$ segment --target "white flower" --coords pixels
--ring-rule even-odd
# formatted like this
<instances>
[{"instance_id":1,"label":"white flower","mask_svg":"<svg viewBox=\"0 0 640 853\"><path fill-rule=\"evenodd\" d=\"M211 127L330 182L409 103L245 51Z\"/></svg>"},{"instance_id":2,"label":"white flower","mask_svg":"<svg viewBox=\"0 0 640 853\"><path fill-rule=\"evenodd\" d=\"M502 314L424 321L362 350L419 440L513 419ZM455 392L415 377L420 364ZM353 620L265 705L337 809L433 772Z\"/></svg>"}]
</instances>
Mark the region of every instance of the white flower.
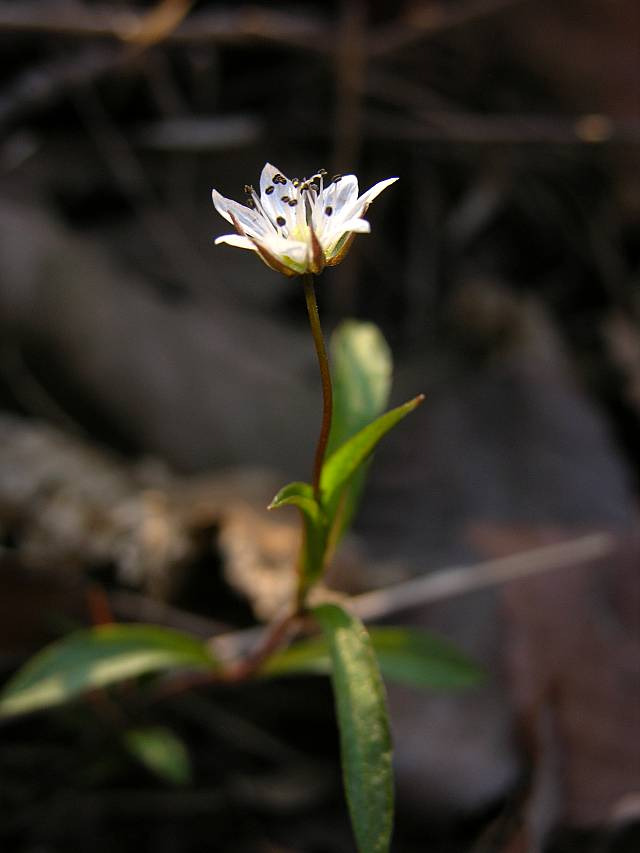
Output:
<instances>
[{"instance_id":1,"label":"white flower","mask_svg":"<svg viewBox=\"0 0 640 853\"><path fill-rule=\"evenodd\" d=\"M372 201L398 178L390 178L377 183L362 195L358 197L358 181L354 175L336 176L328 180L324 170L305 180L287 179L276 167L267 162L261 173L259 194L250 186L245 187L248 197L247 206L226 198L214 189L212 193L213 202L217 210L225 219L233 224L237 233L217 237L215 244L224 243L256 252L269 267L289 276L311 272L320 273L326 265L331 266L341 262L357 233L369 233L370 225L363 217Z\"/></svg>"}]
</instances>

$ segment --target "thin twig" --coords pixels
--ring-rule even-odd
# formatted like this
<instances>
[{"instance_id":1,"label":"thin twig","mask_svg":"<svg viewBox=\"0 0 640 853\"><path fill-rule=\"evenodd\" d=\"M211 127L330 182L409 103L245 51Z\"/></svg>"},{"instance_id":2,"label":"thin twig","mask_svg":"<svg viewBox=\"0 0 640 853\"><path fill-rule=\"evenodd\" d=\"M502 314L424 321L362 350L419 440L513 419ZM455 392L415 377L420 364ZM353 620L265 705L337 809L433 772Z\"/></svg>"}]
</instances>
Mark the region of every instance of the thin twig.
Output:
<instances>
[{"instance_id":1,"label":"thin twig","mask_svg":"<svg viewBox=\"0 0 640 853\"><path fill-rule=\"evenodd\" d=\"M617 543L616 537L607 533L595 533L561 543L535 548L505 557L474 564L447 568L407 581L378 590L351 597L342 597L343 604L365 621L391 617L401 611L486 588L578 564L590 562L613 553ZM212 649L223 660L239 659L255 643L259 627L214 637L210 640Z\"/></svg>"},{"instance_id":2,"label":"thin twig","mask_svg":"<svg viewBox=\"0 0 640 853\"><path fill-rule=\"evenodd\" d=\"M440 2L432 2L416 6L406 15L401 16L390 24L379 27L371 36L369 44L369 52L372 57L380 57L405 50L426 38L498 13L524 2L524 0L467 0L467 2L452 4Z\"/></svg>"},{"instance_id":3,"label":"thin twig","mask_svg":"<svg viewBox=\"0 0 640 853\"><path fill-rule=\"evenodd\" d=\"M165 35L163 40L169 43L207 43L230 44L254 41L265 41L317 52L327 52L331 43L328 24L323 19L306 14L297 14L250 6L232 10L191 14L181 25ZM71 3L66 6L36 1L15 3L0 1L0 31L37 33L82 39L106 39L135 42L145 24L146 14L107 5L89 7Z\"/></svg>"},{"instance_id":4,"label":"thin twig","mask_svg":"<svg viewBox=\"0 0 640 853\"><path fill-rule=\"evenodd\" d=\"M370 110L366 117L366 130L369 138L416 142L435 141L453 141L476 144L523 144L532 143L562 145L615 143L636 144L640 141L640 120L634 117L615 119L599 114L589 114L572 117L552 115L513 115L487 114L483 115L464 112L432 111L418 118L394 115L392 123L387 112Z\"/></svg>"},{"instance_id":5,"label":"thin twig","mask_svg":"<svg viewBox=\"0 0 640 853\"><path fill-rule=\"evenodd\" d=\"M612 553L617 541L612 534L596 533L562 543L554 544L537 548L470 566L455 566L385 588L355 596L348 603L349 608L364 620L382 619L404 610L460 595L477 590L510 582L542 573L592 561Z\"/></svg>"}]
</instances>

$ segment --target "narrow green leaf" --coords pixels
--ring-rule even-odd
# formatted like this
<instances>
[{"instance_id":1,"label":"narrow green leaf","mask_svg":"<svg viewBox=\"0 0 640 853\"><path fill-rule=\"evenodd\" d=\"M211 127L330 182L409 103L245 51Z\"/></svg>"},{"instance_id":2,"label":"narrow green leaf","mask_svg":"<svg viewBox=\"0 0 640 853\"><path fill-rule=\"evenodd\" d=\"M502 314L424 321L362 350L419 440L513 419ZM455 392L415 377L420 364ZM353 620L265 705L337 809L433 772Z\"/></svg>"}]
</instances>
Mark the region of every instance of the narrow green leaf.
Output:
<instances>
[{"instance_id":1,"label":"narrow green leaf","mask_svg":"<svg viewBox=\"0 0 640 853\"><path fill-rule=\"evenodd\" d=\"M303 482L292 482L281 489L271 502L268 509L274 509L284 506L291 505L297 507L301 514L303 522L303 539L301 549L301 581L302 595L319 578L323 570L325 561L328 529L323 511L315 499L312 486Z\"/></svg>"},{"instance_id":2,"label":"narrow green leaf","mask_svg":"<svg viewBox=\"0 0 640 853\"><path fill-rule=\"evenodd\" d=\"M333 415L328 448L329 454L382 413L387 405L391 386L392 362L390 350L379 328L373 323L348 320L339 325L331 337L330 346L333 383Z\"/></svg>"},{"instance_id":3,"label":"narrow green leaf","mask_svg":"<svg viewBox=\"0 0 640 853\"><path fill-rule=\"evenodd\" d=\"M350 320L342 323L332 335L330 343L333 383L333 416L328 448L328 455L379 416L387 406L391 388L392 368L391 352L381 332L375 324ZM354 518L364 486L367 466L362 466L342 489L336 501L327 507L331 523L328 548L328 559Z\"/></svg>"},{"instance_id":4,"label":"narrow green leaf","mask_svg":"<svg viewBox=\"0 0 640 853\"><path fill-rule=\"evenodd\" d=\"M320 484L323 505L327 507L332 506L339 491L356 471L367 459L382 438L397 424L424 401L424 395L420 395L400 406L389 411L361 430L339 447L326 461L323 467Z\"/></svg>"},{"instance_id":5,"label":"narrow green leaf","mask_svg":"<svg viewBox=\"0 0 640 853\"><path fill-rule=\"evenodd\" d=\"M448 689L470 687L481 683L485 675L481 668L456 649L452 644L430 633L412 628L385 627L375 629L374 646L382 673L390 680L416 687L432 689Z\"/></svg>"},{"instance_id":6,"label":"narrow green leaf","mask_svg":"<svg viewBox=\"0 0 640 853\"><path fill-rule=\"evenodd\" d=\"M160 627L138 624L113 624L78 631L47 647L28 662L8 683L0 696L0 717L24 713L63 703L83 692L147 673L177 668L217 667L217 663L205 643L183 633Z\"/></svg>"},{"instance_id":7,"label":"narrow green leaf","mask_svg":"<svg viewBox=\"0 0 640 853\"><path fill-rule=\"evenodd\" d=\"M388 853L393 820L393 784L391 758L391 743L384 688L367 632L361 622L334 604L324 604L312 610L326 638L332 663L332 680L340 735L343 772L346 795L359 853Z\"/></svg>"},{"instance_id":8,"label":"narrow green leaf","mask_svg":"<svg viewBox=\"0 0 640 853\"><path fill-rule=\"evenodd\" d=\"M368 632L383 676L387 679L419 688L434 689L451 689L469 687L479 684L485 678L482 669L475 664L448 642L428 632L413 628L395 627L371 627ZM300 673L330 674L331 664L328 645L324 637L318 636L297 643L271 656L262 669L261 674L268 676L275 676Z\"/></svg>"},{"instance_id":9,"label":"narrow green leaf","mask_svg":"<svg viewBox=\"0 0 640 853\"><path fill-rule=\"evenodd\" d=\"M288 505L292 505L298 507L308 520L315 524L319 523L321 514L319 505L315 499L312 486L304 482L292 482L283 487L272 500L268 507L269 510Z\"/></svg>"},{"instance_id":10,"label":"narrow green leaf","mask_svg":"<svg viewBox=\"0 0 640 853\"><path fill-rule=\"evenodd\" d=\"M186 785L192 780L192 770L188 752L183 741L170 730L163 727L148 727L126 731L124 738L125 745L131 754L154 774L164 780L177 785Z\"/></svg>"}]
</instances>

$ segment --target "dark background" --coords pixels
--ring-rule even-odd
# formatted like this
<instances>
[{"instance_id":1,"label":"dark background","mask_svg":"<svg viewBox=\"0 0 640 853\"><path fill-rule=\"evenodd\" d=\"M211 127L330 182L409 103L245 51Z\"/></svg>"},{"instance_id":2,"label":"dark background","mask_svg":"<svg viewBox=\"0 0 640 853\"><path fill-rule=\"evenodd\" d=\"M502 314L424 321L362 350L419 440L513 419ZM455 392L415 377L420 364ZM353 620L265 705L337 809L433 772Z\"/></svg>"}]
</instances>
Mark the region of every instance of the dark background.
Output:
<instances>
[{"instance_id":1,"label":"dark background","mask_svg":"<svg viewBox=\"0 0 640 853\"><path fill-rule=\"evenodd\" d=\"M375 321L383 329L396 358L395 402L424 390L428 402L385 443L376 460L356 531L339 562L335 584L355 591L597 533L610 537L597 560L577 554L564 568L389 613L389 620L438 629L488 668L487 686L462 694L421 694L390 688L399 793L397 851L598 851L637 850L634 823L640 814L638 518L640 395L640 7L635 0L461 0L438 2L252 3L0 1L0 661L5 676L46 641L79 624L108 618L145 619L200 630L246 626L270 610L254 589L269 597L295 549L295 529L261 511L276 487L288 479L307 479L319 417L319 387L299 281L280 278L248 254L212 242L228 228L210 204L211 187L240 200L267 160L289 175L354 171L363 190L389 175L401 179L370 208L371 235L359 237L344 264L323 274L318 287L321 313L328 332L345 316ZM339 851L352 849L341 794L331 699L325 682L313 680L231 690L203 690L154 703L132 690L7 725L0 732L0 840L9 853L68 851ZM176 790L134 762L121 743L127 726L165 724L184 737L193 765L193 783Z\"/></svg>"}]
</instances>

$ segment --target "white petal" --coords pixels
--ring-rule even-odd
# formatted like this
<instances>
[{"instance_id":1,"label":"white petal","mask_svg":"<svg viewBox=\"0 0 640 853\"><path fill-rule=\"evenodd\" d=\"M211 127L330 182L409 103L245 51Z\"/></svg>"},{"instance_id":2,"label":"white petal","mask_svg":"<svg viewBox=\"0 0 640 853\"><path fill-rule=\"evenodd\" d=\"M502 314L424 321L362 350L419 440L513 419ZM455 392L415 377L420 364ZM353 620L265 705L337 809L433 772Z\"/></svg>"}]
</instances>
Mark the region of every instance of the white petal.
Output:
<instances>
[{"instance_id":1,"label":"white petal","mask_svg":"<svg viewBox=\"0 0 640 853\"><path fill-rule=\"evenodd\" d=\"M378 182L363 194L358 200L359 203L368 205L380 194L388 187L397 181L399 177L393 177Z\"/></svg>"},{"instance_id":2,"label":"white petal","mask_svg":"<svg viewBox=\"0 0 640 853\"><path fill-rule=\"evenodd\" d=\"M322 237L323 248L330 251L340 240L347 233L370 233L370 225L368 221L357 218L347 220L341 221L337 221L331 230L326 230Z\"/></svg>"},{"instance_id":3,"label":"white petal","mask_svg":"<svg viewBox=\"0 0 640 853\"><path fill-rule=\"evenodd\" d=\"M340 229L343 233L347 232L364 233L370 233L370 223L364 219L358 218L352 218L354 219L347 220L341 223Z\"/></svg>"},{"instance_id":4,"label":"white petal","mask_svg":"<svg viewBox=\"0 0 640 853\"><path fill-rule=\"evenodd\" d=\"M212 197L215 208L222 217L232 224L233 222L230 212L237 219L240 224L247 232L254 236L259 236L265 233L269 225L264 218L253 210L235 201L222 196L217 190L212 189Z\"/></svg>"},{"instance_id":5,"label":"white petal","mask_svg":"<svg viewBox=\"0 0 640 853\"><path fill-rule=\"evenodd\" d=\"M398 180L397 176L392 178L386 179L377 183L359 197L356 202L344 211L344 215L350 217L358 217L362 214L375 198L389 186Z\"/></svg>"},{"instance_id":6,"label":"white petal","mask_svg":"<svg viewBox=\"0 0 640 853\"><path fill-rule=\"evenodd\" d=\"M275 175L283 173L278 168L269 163L266 163L262 170L260 178L260 197L264 196L267 187L273 184L273 179ZM280 184L275 186L281 186Z\"/></svg>"},{"instance_id":7,"label":"white petal","mask_svg":"<svg viewBox=\"0 0 640 853\"><path fill-rule=\"evenodd\" d=\"M289 258L300 264L306 264L308 255L308 247L305 242L294 240L288 240L277 235L266 238L260 241L274 254L281 258Z\"/></svg>"},{"instance_id":8,"label":"white petal","mask_svg":"<svg viewBox=\"0 0 640 853\"><path fill-rule=\"evenodd\" d=\"M223 235L215 239L215 245L225 244L254 251L257 251L254 243L246 237L235 234L231 234L227 235Z\"/></svg>"},{"instance_id":9,"label":"white petal","mask_svg":"<svg viewBox=\"0 0 640 853\"><path fill-rule=\"evenodd\" d=\"M323 200L324 206L331 205L335 212L348 205L350 205L357 199L358 191L358 182L356 176L352 175L345 175L339 181L328 186L323 194Z\"/></svg>"}]
</instances>

